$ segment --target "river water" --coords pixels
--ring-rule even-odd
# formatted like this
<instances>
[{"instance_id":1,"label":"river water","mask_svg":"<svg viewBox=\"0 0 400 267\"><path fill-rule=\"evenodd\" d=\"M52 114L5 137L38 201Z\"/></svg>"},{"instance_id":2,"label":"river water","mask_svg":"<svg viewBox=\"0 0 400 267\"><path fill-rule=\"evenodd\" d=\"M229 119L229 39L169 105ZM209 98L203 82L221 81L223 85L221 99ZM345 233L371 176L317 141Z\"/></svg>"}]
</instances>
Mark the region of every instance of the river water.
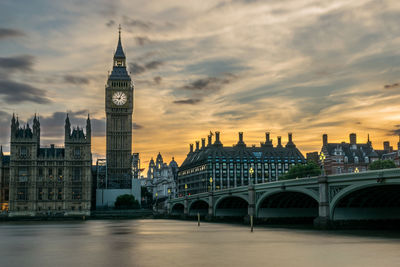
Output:
<instances>
[{"instance_id":1,"label":"river water","mask_svg":"<svg viewBox=\"0 0 400 267\"><path fill-rule=\"evenodd\" d=\"M392 232L372 231L374 232L358 231L347 232L339 231L324 231L258 227L251 234L247 226L217 223L203 223L198 227L197 222L168 220L101 220L97 221L73 222L40 222L30 223L24 222L0 224L0 266L49 266L56 267L71 266L75 267L86 266L110 266L114 267L125 266L243 266L353 266L400 266L400 234Z\"/></svg>"}]
</instances>

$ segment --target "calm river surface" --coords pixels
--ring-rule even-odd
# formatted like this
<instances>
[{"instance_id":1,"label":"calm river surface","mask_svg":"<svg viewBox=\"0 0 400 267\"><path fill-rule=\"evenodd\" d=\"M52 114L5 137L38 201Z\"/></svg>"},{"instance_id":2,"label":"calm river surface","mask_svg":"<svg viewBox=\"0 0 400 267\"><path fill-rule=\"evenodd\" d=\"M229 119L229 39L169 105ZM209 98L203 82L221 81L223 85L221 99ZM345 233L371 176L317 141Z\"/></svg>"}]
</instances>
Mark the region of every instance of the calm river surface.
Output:
<instances>
[{"instance_id":1,"label":"calm river surface","mask_svg":"<svg viewBox=\"0 0 400 267\"><path fill-rule=\"evenodd\" d=\"M400 266L400 237L398 233L371 231L338 232L334 231L328 232L309 230L300 230L276 228L255 228L255 232L251 234L247 226L215 223L203 223L198 228L196 222L165 220L135 220L111 221L102 221L68 222L0 223L0 266L50 266L54 267L73 266L110 266L114 267L127 266L277 266Z\"/></svg>"}]
</instances>

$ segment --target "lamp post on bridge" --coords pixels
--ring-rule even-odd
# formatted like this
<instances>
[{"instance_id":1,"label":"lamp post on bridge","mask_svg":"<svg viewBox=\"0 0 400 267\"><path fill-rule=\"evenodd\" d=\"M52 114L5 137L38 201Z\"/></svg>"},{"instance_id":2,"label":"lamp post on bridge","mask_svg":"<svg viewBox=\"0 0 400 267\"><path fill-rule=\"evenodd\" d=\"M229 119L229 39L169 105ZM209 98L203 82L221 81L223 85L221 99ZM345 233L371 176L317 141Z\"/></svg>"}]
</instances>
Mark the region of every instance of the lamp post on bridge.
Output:
<instances>
[{"instance_id":1,"label":"lamp post on bridge","mask_svg":"<svg viewBox=\"0 0 400 267\"><path fill-rule=\"evenodd\" d=\"M253 180L251 179L254 177L252 177L254 173L254 170L251 166L249 170L250 178L250 184L252 185L253 184Z\"/></svg>"},{"instance_id":2,"label":"lamp post on bridge","mask_svg":"<svg viewBox=\"0 0 400 267\"><path fill-rule=\"evenodd\" d=\"M213 180L211 176L209 180L210 184L210 190L208 191L212 192L213 190L213 184L212 186Z\"/></svg>"},{"instance_id":3,"label":"lamp post on bridge","mask_svg":"<svg viewBox=\"0 0 400 267\"><path fill-rule=\"evenodd\" d=\"M323 151L321 151L320 156L320 158L319 156L322 165L322 169L321 173L322 171L322 176L325 176L325 173L324 162L326 158L325 153L324 155Z\"/></svg>"}]
</instances>

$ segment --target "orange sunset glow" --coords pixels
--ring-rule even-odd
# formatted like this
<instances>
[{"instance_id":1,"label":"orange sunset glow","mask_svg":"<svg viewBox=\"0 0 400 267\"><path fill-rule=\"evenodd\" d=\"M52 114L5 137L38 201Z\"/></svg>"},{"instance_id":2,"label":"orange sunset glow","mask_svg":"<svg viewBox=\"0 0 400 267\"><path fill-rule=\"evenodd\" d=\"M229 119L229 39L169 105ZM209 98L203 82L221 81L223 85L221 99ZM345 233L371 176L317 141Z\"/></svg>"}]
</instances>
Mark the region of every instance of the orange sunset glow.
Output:
<instances>
[{"instance_id":1,"label":"orange sunset glow","mask_svg":"<svg viewBox=\"0 0 400 267\"><path fill-rule=\"evenodd\" d=\"M330 142L348 141L349 133L357 133L357 142L367 142L368 133L375 149L381 149L383 141L389 141L396 148L400 132L400 24L397 14L400 10L400 3L396 1L326 1L304 0L299 1L168 1L157 3L150 1L128 1L72 4L68 1L46 1L33 7L21 5L13 1L6 1L0 13L0 142L5 152L9 151L11 117L14 112L22 122L31 122L35 112L40 116L43 144L63 145L63 133L64 121L68 112L72 124L84 127L88 112L92 120L92 159L105 158L105 86L118 40L118 24L122 24L122 41L131 78L135 84L132 151L140 153L142 167L147 167L149 160L160 152L168 163L174 157L180 165L189 151L189 144L207 137L210 132L221 131L221 142L227 147L237 142L238 132L243 131L246 145L258 145L265 139L265 132L270 132L275 146L280 135L285 145L289 131L293 133L294 142L303 154L321 149L323 133L327 133Z\"/></svg>"}]
</instances>

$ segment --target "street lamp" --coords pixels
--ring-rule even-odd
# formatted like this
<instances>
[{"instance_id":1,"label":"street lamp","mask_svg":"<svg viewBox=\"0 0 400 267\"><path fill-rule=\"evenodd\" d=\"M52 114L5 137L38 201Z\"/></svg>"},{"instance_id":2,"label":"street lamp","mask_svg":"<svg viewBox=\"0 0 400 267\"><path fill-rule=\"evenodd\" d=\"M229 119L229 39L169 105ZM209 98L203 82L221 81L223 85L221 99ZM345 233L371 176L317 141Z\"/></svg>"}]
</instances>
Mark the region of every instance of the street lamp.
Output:
<instances>
[{"instance_id":1,"label":"street lamp","mask_svg":"<svg viewBox=\"0 0 400 267\"><path fill-rule=\"evenodd\" d=\"M211 176L209 180L210 184L210 191L213 191L213 187L212 186L213 180Z\"/></svg>"},{"instance_id":2,"label":"street lamp","mask_svg":"<svg viewBox=\"0 0 400 267\"><path fill-rule=\"evenodd\" d=\"M359 173L359 170L357 166L354 171L354 173Z\"/></svg>"},{"instance_id":3,"label":"street lamp","mask_svg":"<svg viewBox=\"0 0 400 267\"><path fill-rule=\"evenodd\" d=\"M250 179L250 183L253 184L252 178L253 172L254 174L254 170L252 167L249 169Z\"/></svg>"},{"instance_id":4,"label":"street lamp","mask_svg":"<svg viewBox=\"0 0 400 267\"><path fill-rule=\"evenodd\" d=\"M326 158L326 157L322 151L321 150L320 156L319 158L322 164L322 175L325 176L324 162Z\"/></svg>"},{"instance_id":5,"label":"street lamp","mask_svg":"<svg viewBox=\"0 0 400 267\"><path fill-rule=\"evenodd\" d=\"M187 190L188 186L189 185L185 184L185 195L187 195Z\"/></svg>"}]
</instances>

